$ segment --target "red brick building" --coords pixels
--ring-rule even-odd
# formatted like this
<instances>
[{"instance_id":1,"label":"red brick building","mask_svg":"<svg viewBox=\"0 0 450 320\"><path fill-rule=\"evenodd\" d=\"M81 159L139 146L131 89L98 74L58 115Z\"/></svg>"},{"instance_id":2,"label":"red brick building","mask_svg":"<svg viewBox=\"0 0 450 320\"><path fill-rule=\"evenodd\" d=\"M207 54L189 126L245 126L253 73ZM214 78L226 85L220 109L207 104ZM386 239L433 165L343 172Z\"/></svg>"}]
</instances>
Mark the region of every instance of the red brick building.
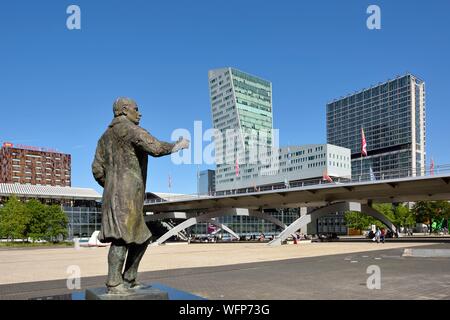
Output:
<instances>
[{"instance_id":1,"label":"red brick building","mask_svg":"<svg viewBox=\"0 0 450 320\"><path fill-rule=\"evenodd\" d=\"M0 153L0 183L13 183L37 185L66 186L71 186L71 155L61 153L51 149L26 146L9 143L3 143Z\"/></svg>"}]
</instances>

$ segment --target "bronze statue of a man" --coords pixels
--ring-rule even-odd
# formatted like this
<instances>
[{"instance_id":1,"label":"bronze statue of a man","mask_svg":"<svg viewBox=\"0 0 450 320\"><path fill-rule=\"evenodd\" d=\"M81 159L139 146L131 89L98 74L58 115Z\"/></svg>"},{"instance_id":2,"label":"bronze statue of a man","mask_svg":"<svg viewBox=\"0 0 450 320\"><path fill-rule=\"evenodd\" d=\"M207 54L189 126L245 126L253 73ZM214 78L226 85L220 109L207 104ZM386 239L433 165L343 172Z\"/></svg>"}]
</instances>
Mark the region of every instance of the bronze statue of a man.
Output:
<instances>
[{"instance_id":1,"label":"bronze statue of a man","mask_svg":"<svg viewBox=\"0 0 450 320\"><path fill-rule=\"evenodd\" d=\"M108 276L106 284L108 289L108 293L117 294L130 292L134 288L139 288L140 284L136 281L138 267L148 245L152 234L145 224L143 209L147 173L148 155L158 157L170 154L189 147L189 140L181 139L174 143L161 142L155 138L138 125L141 117L136 102L128 98L118 98L113 105L114 119L98 142L95 157L92 166L93 174L96 180L104 189L102 201L102 224L100 233L98 237L101 242L111 242L108 258Z\"/></svg>"}]
</instances>

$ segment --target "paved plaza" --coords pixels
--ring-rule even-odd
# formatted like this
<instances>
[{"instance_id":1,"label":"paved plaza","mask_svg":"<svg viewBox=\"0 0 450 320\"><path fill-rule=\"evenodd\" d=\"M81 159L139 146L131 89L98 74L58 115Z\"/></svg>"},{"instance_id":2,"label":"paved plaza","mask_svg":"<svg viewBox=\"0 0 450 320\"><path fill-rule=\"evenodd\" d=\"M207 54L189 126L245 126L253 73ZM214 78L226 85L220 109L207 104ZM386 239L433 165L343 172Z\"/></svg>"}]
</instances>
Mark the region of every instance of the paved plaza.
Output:
<instances>
[{"instance_id":1,"label":"paved plaza","mask_svg":"<svg viewBox=\"0 0 450 320\"><path fill-rule=\"evenodd\" d=\"M309 243L273 247L260 243L194 244L167 245L149 248L142 262L140 281L159 283L209 299L450 299L450 257L412 257L403 255L405 248L436 249L450 249L450 243L410 243L390 242L379 244L367 242L361 243L335 242L331 243ZM79 266L81 273L81 289L102 286L106 278L107 268L106 261L108 248L57 248L53 249L0 249L0 299L24 299L70 293L66 286L69 266ZM381 272L381 289L367 289L368 266L378 266Z\"/></svg>"}]
</instances>

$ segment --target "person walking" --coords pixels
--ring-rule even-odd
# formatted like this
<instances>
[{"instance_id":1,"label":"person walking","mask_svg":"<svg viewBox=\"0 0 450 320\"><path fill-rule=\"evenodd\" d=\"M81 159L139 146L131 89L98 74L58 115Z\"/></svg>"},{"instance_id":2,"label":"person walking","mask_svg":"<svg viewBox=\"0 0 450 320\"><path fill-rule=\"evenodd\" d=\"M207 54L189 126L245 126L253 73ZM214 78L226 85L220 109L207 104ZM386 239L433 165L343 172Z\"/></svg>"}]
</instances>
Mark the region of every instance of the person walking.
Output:
<instances>
[{"instance_id":1,"label":"person walking","mask_svg":"<svg viewBox=\"0 0 450 320\"><path fill-rule=\"evenodd\" d=\"M378 244L380 242L381 234L381 230L377 227L376 234L375 232L374 242L375 240Z\"/></svg>"},{"instance_id":2,"label":"person walking","mask_svg":"<svg viewBox=\"0 0 450 320\"><path fill-rule=\"evenodd\" d=\"M383 227L380 231L380 239L382 243L385 243L385 236L386 234L385 235L385 230Z\"/></svg>"}]
</instances>

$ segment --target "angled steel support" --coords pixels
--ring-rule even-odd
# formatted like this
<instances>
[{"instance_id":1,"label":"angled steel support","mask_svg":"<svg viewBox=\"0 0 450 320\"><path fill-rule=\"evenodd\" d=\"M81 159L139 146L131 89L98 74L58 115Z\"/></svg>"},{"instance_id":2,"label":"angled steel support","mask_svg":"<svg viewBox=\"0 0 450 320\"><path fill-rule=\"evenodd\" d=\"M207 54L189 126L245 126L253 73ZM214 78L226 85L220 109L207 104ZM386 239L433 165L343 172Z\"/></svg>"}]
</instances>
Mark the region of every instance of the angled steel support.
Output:
<instances>
[{"instance_id":1,"label":"angled steel support","mask_svg":"<svg viewBox=\"0 0 450 320\"><path fill-rule=\"evenodd\" d=\"M320 217L337 212L354 211L358 211L364 214L371 216L380 221L384 224L392 231L397 234L397 229L393 223L385 216L368 205L354 202L341 202L322 207L315 210L299 218L290 225L273 240L268 245L281 245L284 240L285 240L292 234L312 221L316 221Z\"/></svg>"},{"instance_id":2,"label":"angled steel support","mask_svg":"<svg viewBox=\"0 0 450 320\"><path fill-rule=\"evenodd\" d=\"M152 244L153 246L158 245L163 243L171 237L177 234L181 231L198 223L211 221L211 219L226 216L231 216L235 215L240 216L250 216L255 217L269 221L279 226L283 229L287 227L279 220L272 216L266 213L253 210L246 209L240 208L225 209L216 210L188 218L187 220L176 226L159 238ZM155 216L167 218L172 218L171 213L167 213L160 216L155 214ZM156 219L152 217L151 219ZM233 231L233 233L237 236Z\"/></svg>"},{"instance_id":3,"label":"angled steel support","mask_svg":"<svg viewBox=\"0 0 450 320\"><path fill-rule=\"evenodd\" d=\"M234 232L234 231L224 224L221 223L216 221L215 219L210 219L209 222L210 223L227 232L233 236L234 237L238 239L239 239L239 235Z\"/></svg>"},{"instance_id":4,"label":"angled steel support","mask_svg":"<svg viewBox=\"0 0 450 320\"><path fill-rule=\"evenodd\" d=\"M337 212L342 211L346 211L350 210L354 211L358 211L362 206L358 203L345 203L337 203L319 208L310 213L302 216L296 220L291 224L282 232L275 238L269 242L269 245L281 245L283 241L287 239L290 235L296 232L296 231L310 223L314 219L316 219L328 214Z\"/></svg>"}]
</instances>

